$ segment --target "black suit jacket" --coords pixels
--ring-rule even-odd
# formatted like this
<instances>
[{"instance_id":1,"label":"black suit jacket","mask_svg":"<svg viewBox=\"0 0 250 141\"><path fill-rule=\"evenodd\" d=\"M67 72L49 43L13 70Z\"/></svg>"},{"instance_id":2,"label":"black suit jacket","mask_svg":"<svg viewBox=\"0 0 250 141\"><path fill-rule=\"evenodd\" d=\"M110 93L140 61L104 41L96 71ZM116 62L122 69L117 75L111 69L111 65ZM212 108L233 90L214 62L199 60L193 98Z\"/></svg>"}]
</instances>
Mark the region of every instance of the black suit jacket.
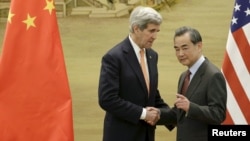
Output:
<instances>
[{"instance_id":1,"label":"black suit jacket","mask_svg":"<svg viewBox=\"0 0 250 141\"><path fill-rule=\"evenodd\" d=\"M104 122L103 141L145 141L146 137L150 141L154 141L155 127L148 124L142 120L140 118L142 112L142 108L148 106L160 107L164 107L168 109L168 105L164 102L159 93L158 88L158 71L157 67L158 55L154 50L150 49L146 49L146 54L148 66L150 81L150 93L148 98L148 94L145 80L139 63L133 48L130 42L128 36L126 39L114 47L105 54L102 59L101 69L98 94L99 94L99 104L106 112Z\"/></svg>"},{"instance_id":2,"label":"black suit jacket","mask_svg":"<svg viewBox=\"0 0 250 141\"><path fill-rule=\"evenodd\" d=\"M177 141L207 141L208 133L207 129L209 124L221 124L224 120L226 116L226 102L227 98L226 83L223 75L219 69L214 65L206 58L206 59L197 71L192 79L185 95L190 101L190 107L188 113L175 107L171 111L167 110L164 112L162 112L162 116L161 123L177 125ZM181 93L181 90L185 75L186 72L183 72L180 77L178 84L178 93Z\"/></svg>"}]
</instances>

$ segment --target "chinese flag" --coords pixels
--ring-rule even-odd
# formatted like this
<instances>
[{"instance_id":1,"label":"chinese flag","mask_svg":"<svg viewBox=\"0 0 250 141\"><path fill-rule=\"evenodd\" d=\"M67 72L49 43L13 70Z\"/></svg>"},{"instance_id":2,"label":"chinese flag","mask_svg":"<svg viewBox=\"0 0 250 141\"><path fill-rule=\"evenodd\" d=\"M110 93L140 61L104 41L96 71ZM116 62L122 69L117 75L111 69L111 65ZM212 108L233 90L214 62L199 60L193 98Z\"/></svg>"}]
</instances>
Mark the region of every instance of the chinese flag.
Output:
<instances>
[{"instance_id":1,"label":"chinese flag","mask_svg":"<svg viewBox=\"0 0 250 141\"><path fill-rule=\"evenodd\" d=\"M250 125L250 109L249 111L250 105L250 0L235 0L233 12L226 48L225 55L222 68L222 72L224 73L227 83L228 100L227 101L227 115L225 120L223 124L239 124Z\"/></svg>"},{"instance_id":2,"label":"chinese flag","mask_svg":"<svg viewBox=\"0 0 250 141\"><path fill-rule=\"evenodd\" d=\"M11 2L2 49L2 54L0 60L0 141L73 141L72 101L70 91L66 70L60 37L57 23L56 12L53 0L11 0Z\"/></svg>"}]
</instances>

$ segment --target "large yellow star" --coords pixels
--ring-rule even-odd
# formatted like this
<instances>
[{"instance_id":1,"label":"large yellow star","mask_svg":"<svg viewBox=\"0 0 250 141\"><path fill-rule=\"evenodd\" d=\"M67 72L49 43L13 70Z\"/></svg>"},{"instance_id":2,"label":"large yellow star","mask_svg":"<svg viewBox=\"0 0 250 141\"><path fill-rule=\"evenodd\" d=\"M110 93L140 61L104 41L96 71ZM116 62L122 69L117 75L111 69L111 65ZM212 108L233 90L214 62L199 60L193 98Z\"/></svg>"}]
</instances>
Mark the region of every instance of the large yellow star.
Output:
<instances>
[{"instance_id":1,"label":"large yellow star","mask_svg":"<svg viewBox=\"0 0 250 141\"><path fill-rule=\"evenodd\" d=\"M46 8L45 6L44 10L49 10L50 16L51 14L53 9L55 9L54 2L53 0L50 1L46 0Z\"/></svg>"},{"instance_id":2,"label":"large yellow star","mask_svg":"<svg viewBox=\"0 0 250 141\"><path fill-rule=\"evenodd\" d=\"M27 25L27 29L26 27L27 31L30 27L31 26L36 27L34 23L34 19L35 21L36 17L30 17L29 13L28 15L27 13L27 19L22 22L25 23Z\"/></svg>"},{"instance_id":3,"label":"large yellow star","mask_svg":"<svg viewBox=\"0 0 250 141\"><path fill-rule=\"evenodd\" d=\"M11 23L12 17L16 14L11 13L11 8L9 11L8 18L8 22Z\"/></svg>"}]
</instances>

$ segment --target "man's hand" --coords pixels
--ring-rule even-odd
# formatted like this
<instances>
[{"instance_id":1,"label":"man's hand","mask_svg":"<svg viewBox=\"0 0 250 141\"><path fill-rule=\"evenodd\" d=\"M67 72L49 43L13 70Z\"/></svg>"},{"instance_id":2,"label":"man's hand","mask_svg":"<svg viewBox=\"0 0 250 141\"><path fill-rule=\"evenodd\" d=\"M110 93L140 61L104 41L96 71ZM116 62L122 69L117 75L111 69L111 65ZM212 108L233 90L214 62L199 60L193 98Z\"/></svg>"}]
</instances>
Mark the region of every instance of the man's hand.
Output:
<instances>
[{"instance_id":1,"label":"man's hand","mask_svg":"<svg viewBox=\"0 0 250 141\"><path fill-rule=\"evenodd\" d=\"M146 115L145 121L149 124L153 126L153 125L157 124L156 123L160 118L160 110L154 107L146 107L147 112Z\"/></svg>"},{"instance_id":2,"label":"man's hand","mask_svg":"<svg viewBox=\"0 0 250 141\"><path fill-rule=\"evenodd\" d=\"M190 101L184 96L180 94L177 94L177 98L175 102L175 106L180 109L184 110L184 111L188 112L190 104Z\"/></svg>"}]
</instances>

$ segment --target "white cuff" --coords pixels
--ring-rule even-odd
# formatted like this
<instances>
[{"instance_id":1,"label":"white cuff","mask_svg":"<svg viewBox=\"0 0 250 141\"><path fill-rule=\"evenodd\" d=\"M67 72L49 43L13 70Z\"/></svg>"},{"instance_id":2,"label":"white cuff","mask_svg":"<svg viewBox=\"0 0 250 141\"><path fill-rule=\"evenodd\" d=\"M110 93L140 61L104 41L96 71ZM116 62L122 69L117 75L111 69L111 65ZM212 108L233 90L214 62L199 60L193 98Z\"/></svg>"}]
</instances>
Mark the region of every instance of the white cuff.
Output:
<instances>
[{"instance_id":1,"label":"white cuff","mask_svg":"<svg viewBox=\"0 0 250 141\"><path fill-rule=\"evenodd\" d=\"M141 120L144 120L146 117L146 110L147 109L143 108L142 113L140 117Z\"/></svg>"}]
</instances>

